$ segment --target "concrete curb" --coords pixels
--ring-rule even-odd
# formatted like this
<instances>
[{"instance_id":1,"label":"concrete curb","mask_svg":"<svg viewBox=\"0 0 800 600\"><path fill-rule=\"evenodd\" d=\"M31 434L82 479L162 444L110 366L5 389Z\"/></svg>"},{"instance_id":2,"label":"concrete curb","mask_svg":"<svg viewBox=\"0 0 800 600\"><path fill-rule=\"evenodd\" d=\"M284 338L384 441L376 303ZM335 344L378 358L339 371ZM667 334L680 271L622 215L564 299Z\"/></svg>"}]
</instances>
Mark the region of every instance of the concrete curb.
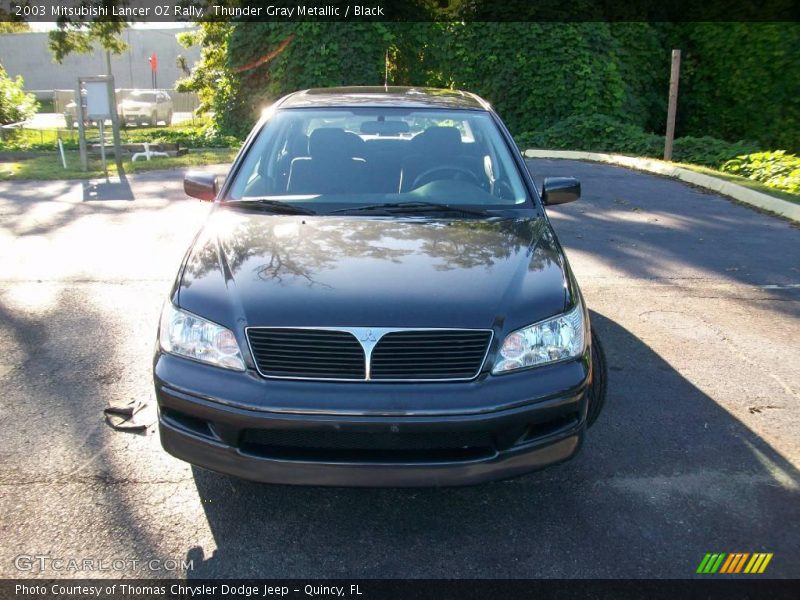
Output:
<instances>
[{"instance_id":1,"label":"concrete curb","mask_svg":"<svg viewBox=\"0 0 800 600\"><path fill-rule=\"evenodd\" d=\"M571 151L529 149L523 152L526 158L562 159L602 162L675 178L726 196L743 203L771 212L800 223L800 204L795 204L745 187L731 182L676 166L663 161L612 154Z\"/></svg>"}]
</instances>

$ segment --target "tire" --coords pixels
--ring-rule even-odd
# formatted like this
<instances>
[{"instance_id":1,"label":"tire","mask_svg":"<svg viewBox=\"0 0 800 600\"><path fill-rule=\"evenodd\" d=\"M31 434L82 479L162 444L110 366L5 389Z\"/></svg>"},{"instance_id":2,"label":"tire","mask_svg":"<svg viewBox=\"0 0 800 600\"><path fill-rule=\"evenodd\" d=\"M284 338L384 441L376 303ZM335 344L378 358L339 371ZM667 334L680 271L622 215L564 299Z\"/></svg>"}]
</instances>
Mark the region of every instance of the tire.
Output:
<instances>
[{"instance_id":1,"label":"tire","mask_svg":"<svg viewBox=\"0 0 800 600\"><path fill-rule=\"evenodd\" d=\"M157 124L157 115L156 113L152 113L149 121L149 125L154 128Z\"/></svg>"},{"instance_id":2,"label":"tire","mask_svg":"<svg viewBox=\"0 0 800 600\"><path fill-rule=\"evenodd\" d=\"M166 127L167 126L171 126L173 117L173 114L171 110L170 112L168 112L165 122Z\"/></svg>"},{"instance_id":3,"label":"tire","mask_svg":"<svg viewBox=\"0 0 800 600\"><path fill-rule=\"evenodd\" d=\"M597 419L601 412L606 401L608 373L606 357L598 336L592 330L592 383L588 392L588 396L589 402L587 416L587 427L591 427Z\"/></svg>"}]
</instances>

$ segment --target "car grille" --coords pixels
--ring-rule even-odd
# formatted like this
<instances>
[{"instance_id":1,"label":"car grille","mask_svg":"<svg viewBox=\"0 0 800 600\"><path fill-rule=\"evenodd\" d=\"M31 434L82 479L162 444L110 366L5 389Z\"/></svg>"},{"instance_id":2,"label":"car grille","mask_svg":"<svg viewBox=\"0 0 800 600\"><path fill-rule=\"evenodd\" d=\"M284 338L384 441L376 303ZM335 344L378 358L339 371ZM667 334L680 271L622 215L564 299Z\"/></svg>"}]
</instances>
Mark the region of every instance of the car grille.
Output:
<instances>
[{"instance_id":1,"label":"car grille","mask_svg":"<svg viewBox=\"0 0 800 600\"><path fill-rule=\"evenodd\" d=\"M477 376L485 358L492 336L492 330L445 329L429 329L411 330L355 328L339 330L290 328L258 328L248 328L247 334L254 359L261 375L267 377L345 380L405 381L468 380ZM372 347L371 355L365 350Z\"/></svg>"},{"instance_id":2,"label":"car grille","mask_svg":"<svg viewBox=\"0 0 800 600\"><path fill-rule=\"evenodd\" d=\"M492 434L488 431L451 431L394 433L390 432L303 430L284 430L250 429L242 433L240 447L243 452L268 457L300 460L357 461L371 462L401 460L406 461L467 460L491 455L495 452Z\"/></svg>"},{"instance_id":3,"label":"car grille","mask_svg":"<svg viewBox=\"0 0 800 600\"><path fill-rule=\"evenodd\" d=\"M372 353L371 360L371 379L379 380L410 379L470 379L476 376L482 364L492 333L488 331L452 330L422 330L420 331L399 331L387 333L379 340Z\"/></svg>"},{"instance_id":4,"label":"car grille","mask_svg":"<svg viewBox=\"0 0 800 600\"><path fill-rule=\"evenodd\" d=\"M284 377L294 377L320 379L350 379L363 380L366 376L364 354L363 350L357 339L349 332L339 331L304 329L257 328L248 330L248 339L259 371L263 376Z\"/></svg>"}]
</instances>

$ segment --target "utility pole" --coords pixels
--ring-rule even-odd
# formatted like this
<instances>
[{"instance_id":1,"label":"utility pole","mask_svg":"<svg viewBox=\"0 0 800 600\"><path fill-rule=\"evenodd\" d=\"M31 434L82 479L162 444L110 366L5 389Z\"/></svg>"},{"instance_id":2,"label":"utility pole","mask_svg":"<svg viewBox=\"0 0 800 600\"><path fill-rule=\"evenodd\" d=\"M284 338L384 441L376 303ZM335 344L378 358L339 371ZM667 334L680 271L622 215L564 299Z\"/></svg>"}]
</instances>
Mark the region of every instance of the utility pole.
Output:
<instances>
[{"instance_id":1,"label":"utility pole","mask_svg":"<svg viewBox=\"0 0 800 600\"><path fill-rule=\"evenodd\" d=\"M117 110L117 101L116 97L115 84L111 68L111 54L109 50L106 50L106 60L107 74L109 78L109 101L113 135L115 161L118 171L118 177L124 175L122 164L120 131L119 120Z\"/></svg>"},{"instance_id":2,"label":"utility pole","mask_svg":"<svg viewBox=\"0 0 800 600\"><path fill-rule=\"evenodd\" d=\"M672 50L671 70L668 105L668 111L666 127L666 133L664 153L664 161L672 161L672 155L677 107L678 88L680 73L681 50L677 49Z\"/></svg>"}]
</instances>

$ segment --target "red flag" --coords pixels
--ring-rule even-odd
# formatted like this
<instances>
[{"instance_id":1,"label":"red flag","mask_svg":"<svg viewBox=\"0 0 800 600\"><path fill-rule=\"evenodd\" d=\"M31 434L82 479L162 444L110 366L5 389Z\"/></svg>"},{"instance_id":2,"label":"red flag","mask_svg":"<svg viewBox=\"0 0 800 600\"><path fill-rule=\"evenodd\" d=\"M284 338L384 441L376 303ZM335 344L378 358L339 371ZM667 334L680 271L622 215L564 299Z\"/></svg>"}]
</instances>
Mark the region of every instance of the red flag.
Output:
<instances>
[{"instance_id":1,"label":"red flag","mask_svg":"<svg viewBox=\"0 0 800 600\"><path fill-rule=\"evenodd\" d=\"M158 63L157 59L157 55L154 53L150 56L149 60L152 72L156 72L157 70Z\"/></svg>"}]
</instances>

